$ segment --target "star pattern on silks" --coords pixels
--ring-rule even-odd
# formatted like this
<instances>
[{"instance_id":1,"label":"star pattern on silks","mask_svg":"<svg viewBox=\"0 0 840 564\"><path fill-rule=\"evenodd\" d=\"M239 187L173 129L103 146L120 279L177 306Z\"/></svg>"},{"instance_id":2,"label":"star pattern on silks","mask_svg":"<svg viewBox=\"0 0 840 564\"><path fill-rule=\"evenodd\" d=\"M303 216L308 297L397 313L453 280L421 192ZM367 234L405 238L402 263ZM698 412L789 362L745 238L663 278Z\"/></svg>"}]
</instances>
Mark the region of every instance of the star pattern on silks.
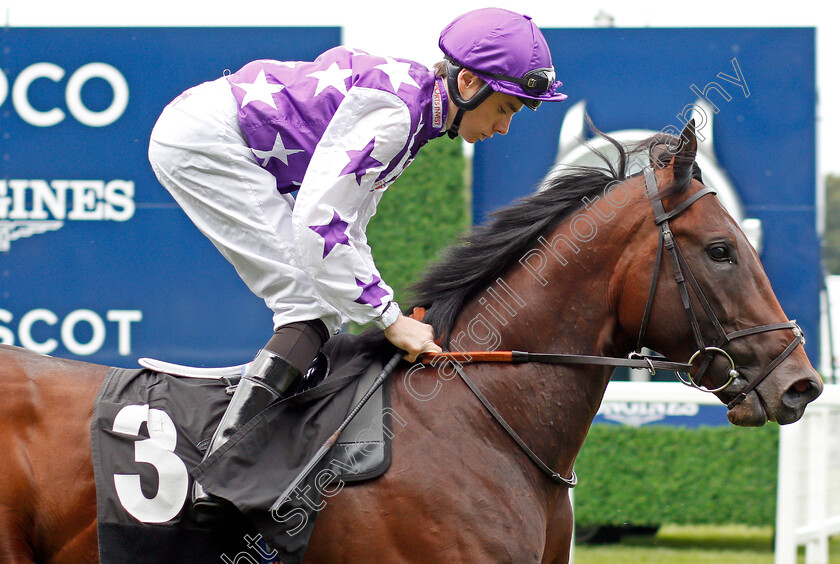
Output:
<instances>
[{"instance_id":1,"label":"star pattern on silks","mask_svg":"<svg viewBox=\"0 0 840 564\"><path fill-rule=\"evenodd\" d=\"M325 70L314 72L307 77L317 78L318 82L313 96L317 96L328 87L332 86L345 95L347 95L347 86L344 80L352 75L352 69L343 69L339 68L338 64L334 62Z\"/></svg>"},{"instance_id":2,"label":"star pattern on silks","mask_svg":"<svg viewBox=\"0 0 840 564\"><path fill-rule=\"evenodd\" d=\"M267 82L264 69L261 69L253 83L238 83L234 85L246 92L241 104L241 109L251 103L258 101L270 106L276 111L277 107L273 98L272 94L277 93L284 89L283 84L271 84Z\"/></svg>"},{"instance_id":3,"label":"star pattern on silks","mask_svg":"<svg viewBox=\"0 0 840 564\"><path fill-rule=\"evenodd\" d=\"M355 175L357 184L361 187L361 179L367 173L369 169L384 165L371 155L375 145L375 137L361 150L348 150L347 154L350 158L350 162L343 168L339 175L340 176L353 173Z\"/></svg>"},{"instance_id":4,"label":"star pattern on silks","mask_svg":"<svg viewBox=\"0 0 840 564\"><path fill-rule=\"evenodd\" d=\"M381 183L377 183L374 189L378 189L390 185L412 161L414 157L412 151L408 149L402 157L395 168L391 170ZM423 129L425 124L423 118L421 117L418 123L418 125L412 137L407 146L409 147L413 147L419 134ZM413 149L416 153L417 148Z\"/></svg>"},{"instance_id":5,"label":"star pattern on silks","mask_svg":"<svg viewBox=\"0 0 840 564\"><path fill-rule=\"evenodd\" d=\"M269 161L272 157L276 158L288 167L288 156L294 154L303 152L303 149L294 150L286 149L281 137L280 133L277 133L272 149L267 151L258 150L252 148L252 151L258 159L262 159L261 166L266 167Z\"/></svg>"},{"instance_id":6,"label":"star pattern on silks","mask_svg":"<svg viewBox=\"0 0 840 564\"><path fill-rule=\"evenodd\" d=\"M388 292L379 286L379 283L383 281L373 273L371 283L365 283L357 278L355 280L358 287L363 288L361 295L353 302L361 304L367 304L373 307L379 307L383 303L381 298L388 296Z\"/></svg>"},{"instance_id":7,"label":"star pattern on silks","mask_svg":"<svg viewBox=\"0 0 840 564\"><path fill-rule=\"evenodd\" d=\"M373 67L380 70L387 75L395 94L403 83L418 88L420 87L408 72L411 66L409 63L405 63L399 62L389 57L384 57L386 63Z\"/></svg>"},{"instance_id":8,"label":"star pattern on silks","mask_svg":"<svg viewBox=\"0 0 840 564\"><path fill-rule=\"evenodd\" d=\"M327 225L319 225L309 226L309 228L317 233L324 238L324 250L322 258L326 258L328 254L332 251L335 246L341 244L351 246L346 231L348 227L348 223L342 220L335 209L332 220Z\"/></svg>"}]
</instances>

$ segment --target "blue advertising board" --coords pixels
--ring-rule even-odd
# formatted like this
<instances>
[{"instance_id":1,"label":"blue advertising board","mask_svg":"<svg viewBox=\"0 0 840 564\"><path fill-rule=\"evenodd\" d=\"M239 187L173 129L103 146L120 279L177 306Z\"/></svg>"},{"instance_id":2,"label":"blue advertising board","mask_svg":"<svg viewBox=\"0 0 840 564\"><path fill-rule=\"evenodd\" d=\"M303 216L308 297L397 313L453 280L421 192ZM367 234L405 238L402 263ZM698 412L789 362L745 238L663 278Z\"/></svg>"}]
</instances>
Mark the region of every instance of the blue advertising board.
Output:
<instances>
[{"instance_id":1,"label":"blue advertising board","mask_svg":"<svg viewBox=\"0 0 840 564\"><path fill-rule=\"evenodd\" d=\"M495 209L534 191L545 174L552 168L559 149L559 136L567 112L582 100L596 127L606 132L640 129L677 133L688 119L698 100L707 104L707 119L697 124L702 146L712 147L718 163L731 180L740 197L745 217L760 219L763 242L761 260L786 314L797 320L809 338L805 348L814 363L819 359L819 332L820 250L816 226L815 31L809 28L638 29L545 29L562 91L570 96L564 103L543 104L537 112L521 111L514 119L509 135L476 145L474 157L474 216L478 222Z\"/></svg>"},{"instance_id":2,"label":"blue advertising board","mask_svg":"<svg viewBox=\"0 0 840 564\"><path fill-rule=\"evenodd\" d=\"M233 269L189 221L157 181L147 160L149 134L163 107L188 87L220 77L254 59L307 60L340 43L340 28L5 28L0 31L0 324L0 343L21 345L43 353L118 366L132 366L139 356L154 356L177 362L212 365L248 362L271 333L271 311L244 286Z\"/></svg>"},{"instance_id":3,"label":"blue advertising board","mask_svg":"<svg viewBox=\"0 0 840 564\"><path fill-rule=\"evenodd\" d=\"M146 159L149 133L162 108L183 90L258 58L309 60L341 41L339 28L3 28L0 37L0 343L22 345L41 352L107 364L131 365L138 356L156 356L178 362L213 365L247 361L266 340L272 314L181 212L155 178ZM746 215L762 219L763 263L784 308L811 335L817 336L819 269L815 200L815 106L813 29L545 29L569 101L519 113L509 134L476 147L474 163L474 210L477 221L494 209L532 191L554 162L565 112L581 100L601 130L681 128L687 106L703 95L714 105L714 153L738 190ZM818 338L807 342L810 358L818 358Z\"/></svg>"},{"instance_id":4,"label":"blue advertising board","mask_svg":"<svg viewBox=\"0 0 840 564\"><path fill-rule=\"evenodd\" d=\"M633 402L606 401L602 402L592 424L609 424L621 426L638 427L649 425L667 425L673 427L695 428L713 426L729 426L726 406L722 404L716 405L707 405L688 402L669 401Z\"/></svg>"}]
</instances>

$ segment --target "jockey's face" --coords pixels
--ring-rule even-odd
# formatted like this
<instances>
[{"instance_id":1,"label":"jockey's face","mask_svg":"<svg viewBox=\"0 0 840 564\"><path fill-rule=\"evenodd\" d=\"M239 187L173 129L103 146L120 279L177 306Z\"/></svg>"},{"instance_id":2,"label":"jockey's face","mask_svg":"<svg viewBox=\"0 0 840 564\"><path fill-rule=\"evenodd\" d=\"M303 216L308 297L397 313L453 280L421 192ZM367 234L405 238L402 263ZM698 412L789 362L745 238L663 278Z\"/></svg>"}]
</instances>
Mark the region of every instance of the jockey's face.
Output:
<instances>
[{"instance_id":1,"label":"jockey's face","mask_svg":"<svg viewBox=\"0 0 840 564\"><path fill-rule=\"evenodd\" d=\"M494 92L475 109L464 113L459 129L460 136L466 141L471 143L491 137L497 133L504 135L508 132L513 115L523 107L523 103L514 96L498 92ZM466 99L470 98L483 86L483 81L468 71L463 71L459 77L459 85L462 96Z\"/></svg>"}]
</instances>

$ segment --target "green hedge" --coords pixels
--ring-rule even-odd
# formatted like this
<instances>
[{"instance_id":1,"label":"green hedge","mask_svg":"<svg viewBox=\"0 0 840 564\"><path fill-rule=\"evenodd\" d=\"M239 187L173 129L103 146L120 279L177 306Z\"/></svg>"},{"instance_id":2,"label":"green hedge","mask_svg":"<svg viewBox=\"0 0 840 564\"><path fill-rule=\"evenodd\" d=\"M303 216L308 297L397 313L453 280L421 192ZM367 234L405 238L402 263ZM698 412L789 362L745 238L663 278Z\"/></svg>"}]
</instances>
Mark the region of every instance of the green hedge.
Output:
<instances>
[{"instance_id":1,"label":"green hedge","mask_svg":"<svg viewBox=\"0 0 840 564\"><path fill-rule=\"evenodd\" d=\"M470 225L470 194L466 177L467 165L463 153L460 139L454 140L444 137L432 141L422 149L415 160L388 190L378 207L377 213L371 221L367 233L374 258L384 280L394 288L397 301L408 306L407 287L418 279L425 265L444 247L450 243Z\"/></svg>"},{"instance_id":2,"label":"green hedge","mask_svg":"<svg viewBox=\"0 0 840 564\"><path fill-rule=\"evenodd\" d=\"M599 525L721 524L774 525L775 517L779 427L772 423L760 428L708 427L690 429L656 425L637 428L598 424L592 427L577 461L576 468L580 482L574 491L575 521L580 525Z\"/></svg>"}]
</instances>

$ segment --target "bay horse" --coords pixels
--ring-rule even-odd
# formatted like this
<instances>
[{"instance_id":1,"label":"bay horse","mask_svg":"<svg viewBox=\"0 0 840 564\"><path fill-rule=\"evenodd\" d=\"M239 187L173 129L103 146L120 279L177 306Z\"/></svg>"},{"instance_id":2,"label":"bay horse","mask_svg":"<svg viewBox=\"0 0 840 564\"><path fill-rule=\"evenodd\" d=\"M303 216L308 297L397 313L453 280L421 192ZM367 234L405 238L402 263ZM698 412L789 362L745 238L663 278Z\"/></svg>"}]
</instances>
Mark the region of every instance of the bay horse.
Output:
<instances>
[{"instance_id":1,"label":"bay horse","mask_svg":"<svg viewBox=\"0 0 840 564\"><path fill-rule=\"evenodd\" d=\"M428 309L426 318L450 350L517 350L624 358L641 345L694 366L686 377L729 404L729 421L744 426L795 422L822 390L822 383L805 354L799 329L786 317L751 245L715 196L703 184L694 162L696 139L691 123L676 144L650 143L641 154L621 148L619 165L565 171L548 177L543 190L500 211L451 249L416 285L417 304ZM404 424L393 436L391 468L381 478L342 489L320 512L304 562L568 562L574 519L568 493L575 461L606 389L613 366L592 364L466 362L459 366L539 459L561 479L549 480L485 409L468 386L441 365L399 365L392 375L391 405ZM43 356L14 347L1 346L0 357L0 557L3 562L79 563L97 561L96 506L89 432L95 395L109 368ZM644 175L627 175L627 164L637 154L652 164Z\"/></svg>"}]
</instances>

